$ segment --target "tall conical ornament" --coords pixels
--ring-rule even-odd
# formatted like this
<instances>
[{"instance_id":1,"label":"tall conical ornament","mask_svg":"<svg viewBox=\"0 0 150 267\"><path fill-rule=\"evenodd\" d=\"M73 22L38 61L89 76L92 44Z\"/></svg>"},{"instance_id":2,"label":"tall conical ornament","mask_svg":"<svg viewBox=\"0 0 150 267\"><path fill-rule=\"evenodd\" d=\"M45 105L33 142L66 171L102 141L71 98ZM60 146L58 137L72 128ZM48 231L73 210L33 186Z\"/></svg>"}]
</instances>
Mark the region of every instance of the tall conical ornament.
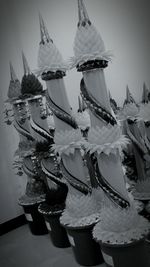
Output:
<instances>
[{"instance_id":1,"label":"tall conical ornament","mask_svg":"<svg viewBox=\"0 0 150 267\"><path fill-rule=\"evenodd\" d=\"M79 18L78 27L80 26L84 26L83 27L87 25L87 24L91 25L91 21L90 20L85 6L83 0L78 0L78 14Z\"/></svg>"},{"instance_id":2,"label":"tall conical ornament","mask_svg":"<svg viewBox=\"0 0 150 267\"><path fill-rule=\"evenodd\" d=\"M64 77L65 73L65 72L68 68L68 64L66 64L62 57L62 56L50 37L48 31L46 27L43 19L41 15L39 14L40 25L41 39L39 46L38 57L38 65L37 76L43 74L43 75L42 79L46 79L44 77L47 76L47 73L50 72L57 72L58 76L62 76L62 72ZM57 71L61 71L61 73L59 72Z\"/></svg>"},{"instance_id":3,"label":"tall conical ornament","mask_svg":"<svg viewBox=\"0 0 150 267\"><path fill-rule=\"evenodd\" d=\"M126 98L124 102L124 105L131 103L135 103L136 105L136 102L133 97L129 89L129 88L127 84L126 91Z\"/></svg>"},{"instance_id":4,"label":"tall conical ornament","mask_svg":"<svg viewBox=\"0 0 150 267\"><path fill-rule=\"evenodd\" d=\"M148 103L149 101L148 97L149 93L149 91L145 83L143 85L143 90L142 99L142 103Z\"/></svg>"},{"instance_id":5,"label":"tall conical ornament","mask_svg":"<svg viewBox=\"0 0 150 267\"><path fill-rule=\"evenodd\" d=\"M10 73L11 81L14 81L14 83L17 79L18 81L18 79L15 72L11 62L9 63L10 67Z\"/></svg>"},{"instance_id":6,"label":"tall conical ornament","mask_svg":"<svg viewBox=\"0 0 150 267\"><path fill-rule=\"evenodd\" d=\"M45 25L45 23L40 13L39 12L39 17L40 27L41 41L40 43L44 44L47 43L52 42L53 44L53 41L50 37L47 29Z\"/></svg>"},{"instance_id":7,"label":"tall conical ornament","mask_svg":"<svg viewBox=\"0 0 150 267\"><path fill-rule=\"evenodd\" d=\"M108 62L111 58L110 52L106 51L104 43L99 33L95 27L91 22L90 20L84 4L83 0L78 0L78 8L79 20L77 29L74 41L74 56L72 62L72 67L77 67L78 71L81 71L86 68L103 68L107 67L108 63ZM84 63L87 63L88 66L84 66ZM90 60L90 65L89 63Z\"/></svg>"},{"instance_id":8,"label":"tall conical ornament","mask_svg":"<svg viewBox=\"0 0 150 267\"><path fill-rule=\"evenodd\" d=\"M31 70L30 69L26 58L23 52L22 53L22 58L24 71L24 75L27 75L31 74Z\"/></svg>"},{"instance_id":9,"label":"tall conical ornament","mask_svg":"<svg viewBox=\"0 0 150 267\"><path fill-rule=\"evenodd\" d=\"M17 77L13 67L11 63L11 62L9 63L10 67L10 76L11 78L8 91L7 95L9 99L12 99L19 98L21 94L21 86L20 82Z\"/></svg>"},{"instance_id":10,"label":"tall conical ornament","mask_svg":"<svg viewBox=\"0 0 150 267\"><path fill-rule=\"evenodd\" d=\"M129 89L128 85L127 84L126 91L126 101L127 99L128 103L132 102L136 102L135 101Z\"/></svg>"}]
</instances>

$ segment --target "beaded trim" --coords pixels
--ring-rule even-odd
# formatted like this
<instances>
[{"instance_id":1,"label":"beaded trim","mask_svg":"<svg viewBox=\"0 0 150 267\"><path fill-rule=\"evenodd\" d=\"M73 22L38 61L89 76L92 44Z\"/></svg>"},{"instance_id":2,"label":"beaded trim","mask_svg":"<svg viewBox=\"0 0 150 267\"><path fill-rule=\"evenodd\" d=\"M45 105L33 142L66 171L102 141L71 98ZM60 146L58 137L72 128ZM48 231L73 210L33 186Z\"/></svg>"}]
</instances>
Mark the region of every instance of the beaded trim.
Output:
<instances>
[{"instance_id":1,"label":"beaded trim","mask_svg":"<svg viewBox=\"0 0 150 267\"><path fill-rule=\"evenodd\" d=\"M52 141L53 143L53 136L48 132L40 126L31 118L30 119L30 124L32 129L41 136L49 141Z\"/></svg>"},{"instance_id":2,"label":"beaded trim","mask_svg":"<svg viewBox=\"0 0 150 267\"><path fill-rule=\"evenodd\" d=\"M24 136L28 139L32 141L34 141L34 139L29 132L20 125L18 121L15 121L14 126L17 131L22 135Z\"/></svg>"},{"instance_id":3,"label":"beaded trim","mask_svg":"<svg viewBox=\"0 0 150 267\"><path fill-rule=\"evenodd\" d=\"M49 81L47 80L60 79L62 78L67 75L66 74L64 71L59 71L59 70L55 72L49 71L46 73L44 71L44 74L43 72L41 76L42 80Z\"/></svg>"},{"instance_id":4,"label":"beaded trim","mask_svg":"<svg viewBox=\"0 0 150 267\"><path fill-rule=\"evenodd\" d=\"M92 191L91 188L86 184L81 181L77 178L72 175L66 168L63 162L63 160L61 160L61 166L60 164L62 172L65 178L70 184L72 186L77 190L86 195L90 193L91 195Z\"/></svg>"},{"instance_id":5,"label":"beaded trim","mask_svg":"<svg viewBox=\"0 0 150 267\"><path fill-rule=\"evenodd\" d=\"M66 181L62 178L57 177L56 175L48 170L44 164L42 160L41 162L41 166L42 170L47 177L54 182L59 185L66 184Z\"/></svg>"},{"instance_id":6,"label":"beaded trim","mask_svg":"<svg viewBox=\"0 0 150 267\"><path fill-rule=\"evenodd\" d=\"M46 95L50 108L57 118L68 124L75 129L79 128L78 127L78 126L74 118L64 110L54 103L52 99L50 97L48 93Z\"/></svg>"},{"instance_id":7,"label":"beaded trim","mask_svg":"<svg viewBox=\"0 0 150 267\"><path fill-rule=\"evenodd\" d=\"M52 206L48 205L45 201L44 203L40 204L38 208L38 211L43 215L51 216L56 215L61 215L64 210L64 205L54 205Z\"/></svg>"},{"instance_id":8,"label":"beaded trim","mask_svg":"<svg viewBox=\"0 0 150 267\"><path fill-rule=\"evenodd\" d=\"M81 95L83 99L92 113L99 119L101 119L107 123L110 123L112 125L118 124L117 123L116 119L112 116L110 112L108 112L105 108L101 107L99 103L97 101L88 91L85 85L84 80L83 78L82 78L80 86L81 91Z\"/></svg>"},{"instance_id":9,"label":"beaded trim","mask_svg":"<svg viewBox=\"0 0 150 267\"><path fill-rule=\"evenodd\" d=\"M100 60L96 59L94 60L90 60L86 62L81 65L78 64L77 67L76 66L78 72L88 71L88 70L100 68L103 69L107 67L108 65L108 61L104 60Z\"/></svg>"},{"instance_id":10,"label":"beaded trim","mask_svg":"<svg viewBox=\"0 0 150 267\"><path fill-rule=\"evenodd\" d=\"M112 187L102 175L100 172L98 165L98 163L96 160L95 167L95 179L96 179L98 184L108 197L109 199L122 208L126 208L130 206L130 205L129 201L124 199L125 198L121 196L119 192L117 192L117 190Z\"/></svg>"}]
</instances>

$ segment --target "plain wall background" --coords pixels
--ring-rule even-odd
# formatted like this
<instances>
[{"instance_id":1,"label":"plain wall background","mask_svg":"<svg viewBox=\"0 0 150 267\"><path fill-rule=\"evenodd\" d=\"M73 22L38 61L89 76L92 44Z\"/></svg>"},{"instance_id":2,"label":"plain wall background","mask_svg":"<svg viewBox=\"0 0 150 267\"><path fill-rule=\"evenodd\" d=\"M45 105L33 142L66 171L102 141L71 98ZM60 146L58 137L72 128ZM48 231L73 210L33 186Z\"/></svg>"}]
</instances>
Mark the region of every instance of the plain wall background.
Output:
<instances>
[{"instance_id":1,"label":"plain wall background","mask_svg":"<svg viewBox=\"0 0 150 267\"><path fill-rule=\"evenodd\" d=\"M37 66L37 57L40 35L38 13L40 11L47 26L50 35L66 61L73 55L73 43L77 27L78 17L77 0L9 0L1 0L0 33L1 40L0 47L0 125L1 129L0 138L1 145L0 154L0 168L1 172L0 185L0 200L1 210L0 221L4 221L14 217L21 212L20 208L16 205L18 196L22 192L23 184L23 179L16 176L12 170L13 154L17 147L18 141L17 134L13 128L4 125L2 112L4 108L3 102L7 97L7 92L10 78L9 71L9 60L11 60L18 76L20 80L23 74L23 70L21 56L21 50L23 50L28 60L30 66L33 71ZM112 51L114 55L113 61L105 71L107 86L113 96L120 106L123 102L125 97L125 88L127 83L137 102L141 100L143 82L146 82L149 88L150 82L150 55L149 51L150 45L150 20L149 15L150 5L149 0L84 0L91 20L101 34L107 49ZM79 87L81 76L76 70L68 71L65 81L67 91L70 102L74 109L77 110L77 97L79 94Z\"/></svg>"}]
</instances>

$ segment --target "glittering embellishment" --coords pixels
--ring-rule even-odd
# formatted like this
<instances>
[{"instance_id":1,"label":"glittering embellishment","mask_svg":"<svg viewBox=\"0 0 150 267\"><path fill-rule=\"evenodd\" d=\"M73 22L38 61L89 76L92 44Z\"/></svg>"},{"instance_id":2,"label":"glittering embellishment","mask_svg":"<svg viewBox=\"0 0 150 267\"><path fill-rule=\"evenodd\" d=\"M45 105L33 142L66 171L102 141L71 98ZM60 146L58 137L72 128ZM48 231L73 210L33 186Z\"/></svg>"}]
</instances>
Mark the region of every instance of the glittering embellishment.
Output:
<instances>
[{"instance_id":1,"label":"glittering embellishment","mask_svg":"<svg viewBox=\"0 0 150 267\"><path fill-rule=\"evenodd\" d=\"M52 214L52 216L56 215L60 215L63 211L65 207L64 202L63 204L59 204L51 205L46 202L45 202L41 204L40 204L38 208L38 210L42 215L46 215L51 216ZM48 227L50 228L50 224Z\"/></svg>"},{"instance_id":2,"label":"glittering embellishment","mask_svg":"<svg viewBox=\"0 0 150 267\"><path fill-rule=\"evenodd\" d=\"M86 194L85 195L89 193L91 194L92 190L91 189L88 185L84 183L80 180L72 175L66 168L62 160L61 161L61 169L63 174L65 178L70 184L72 186L76 189L82 193Z\"/></svg>"},{"instance_id":3,"label":"glittering embellishment","mask_svg":"<svg viewBox=\"0 0 150 267\"><path fill-rule=\"evenodd\" d=\"M40 126L31 118L30 119L30 124L32 129L41 136L50 141L52 141L53 144L53 136L48 132Z\"/></svg>"},{"instance_id":4,"label":"glittering embellishment","mask_svg":"<svg viewBox=\"0 0 150 267\"><path fill-rule=\"evenodd\" d=\"M14 126L19 133L24 136L28 139L32 141L34 141L34 139L31 135L30 132L29 132L21 126L19 122L17 121L15 121L14 124Z\"/></svg>"},{"instance_id":5,"label":"glittering embellishment","mask_svg":"<svg viewBox=\"0 0 150 267\"><path fill-rule=\"evenodd\" d=\"M87 71L93 69L101 68L102 69L106 68L108 65L108 61L104 60L97 59L93 60L89 60L81 65L81 63L79 66L79 64L75 67L77 67L77 71L80 72Z\"/></svg>"},{"instance_id":6,"label":"glittering embellishment","mask_svg":"<svg viewBox=\"0 0 150 267\"><path fill-rule=\"evenodd\" d=\"M108 123L111 123L109 124L113 125L117 124L117 122L113 116L112 116L110 112L109 112L104 108L100 106L100 105L94 97L88 92L83 79L81 81L81 85L80 87L81 91L81 95L86 103L88 107L95 116L99 118L97 119L101 119Z\"/></svg>"},{"instance_id":7,"label":"glittering embellishment","mask_svg":"<svg viewBox=\"0 0 150 267\"><path fill-rule=\"evenodd\" d=\"M117 190L112 187L108 182L102 175L100 172L98 165L98 163L96 160L95 167L95 177L98 183L98 184L108 197L108 198L118 206L122 208L126 208L130 206L130 205L129 201L124 199L125 198L121 196L119 192L117 192Z\"/></svg>"},{"instance_id":8,"label":"glittering embellishment","mask_svg":"<svg viewBox=\"0 0 150 267\"><path fill-rule=\"evenodd\" d=\"M59 185L66 184L66 182L63 178L59 178L56 174L53 173L48 169L46 167L43 160L41 162L41 166L42 170L46 176L54 182Z\"/></svg>"},{"instance_id":9,"label":"glittering embellishment","mask_svg":"<svg viewBox=\"0 0 150 267\"><path fill-rule=\"evenodd\" d=\"M57 118L58 118L64 122L68 124L75 129L78 129L78 126L76 122L73 117L64 110L57 105L53 101L50 97L48 93L46 95L47 100L49 104L50 108Z\"/></svg>"},{"instance_id":10,"label":"glittering embellishment","mask_svg":"<svg viewBox=\"0 0 150 267\"><path fill-rule=\"evenodd\" d=\"M58 70L54 72L52 71L43 72L41 76L42 80L43 80L47 81L55 79L59 79L63 78L66 74L65 71L62 71Z\"/></svg>"}]
</instances>

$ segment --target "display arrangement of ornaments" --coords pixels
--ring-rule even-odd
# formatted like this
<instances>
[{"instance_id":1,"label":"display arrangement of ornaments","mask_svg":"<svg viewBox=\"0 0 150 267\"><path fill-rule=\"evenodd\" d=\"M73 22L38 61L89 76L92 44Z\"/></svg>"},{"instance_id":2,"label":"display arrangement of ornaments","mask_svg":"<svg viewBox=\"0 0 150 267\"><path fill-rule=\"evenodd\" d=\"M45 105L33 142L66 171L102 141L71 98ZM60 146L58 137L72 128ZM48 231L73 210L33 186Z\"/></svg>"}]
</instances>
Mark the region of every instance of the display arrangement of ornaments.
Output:
<instances>
[{"instance_id":1,"label":"display arrangement of ornaments","mask_svg":"<svg viewBox=\"0 0 150 267\"><path fill-rule=\"evenodd\" d=\"M39 175L38 170L36 159L34 155L35 151L35 141L32 135L31 135L27 103L22 97L21 90L22 87L17 77L11 64L10 65L10 69L11 79L8 92L8 97L7 104L8 106L8 102L12 107L13 115L9 115L6 108L6 123L10 125L12 121L15 128L19 134L20 140L18 148L15 154L15 165L14 167L18 169L18 175L21 175L23 170L27 177L27 182L25 194L19 199L19 204L23 207L26 217L27 221L32 233L37 235L39 234L43 234L47 233L47 229L44 221L42 216L38 213L37 208L38 204L45 200L45 186L43 181ZM12 120L9 119L12 118Z\"/></svg>"},{"instance_id":2,"label":"display arrangement of ornaments","mask_svg":"<svg viewBox=\"0 0 150 267\"><path fill-rule=\"evenodd\" d=\"M37 74L46 82L47 92L47 96L46 94L48 104L54 115L55 129L53 150L55 154L59 154L60 160L60 165L63 176L66 180L69 189L65 209L61 217L61 223L68 232L69 239L74 251L76 259L79 263L84 265L88 264L92 265L97 264L103 261L102 256L100 258L100 249L92 237L92 227L96 222L98 217L97 214L98 212L96 202L92 195L92 189L88 184L86 179L85 170L86 167L82 157L83 153L82 145L84 141L79 127L72 113L72 109L70 106L66 92L65 85L63 77L66 75L66 71L68 67L49 35L42 17L40 15L41 35L41 39L38 57L38 67ZM69 231L73 231L75 237L74 239ZM88 256L85 257L85 250L88 251ZM76 238L76 242L72 241ZM87 207L87 201L89 204ZM82 242L84 247L82 248Z\"/></svg>"},{"instance_id":3,"label":"display arrangement of ornaments","mask_svg":"<svg viewBox=\"0 0 150 267\"><path fill-rule=\"evenodd\" d=\"M68 189L66 184L62 180L62 176L60 173L57 158L52 152L51 148L54 141L54 124L50 126L50 117L48 121L48 116L46 107L44 104L44 92L42 87L38 80L33 73L31 73L26 60L24 56L24 60L26 67L26 73L22 81L22 91L23 97L27 99L29 107L31 133L34 138L36 142L36 158L39 164L40 177L43 177L46 187L46 193L45 200L38 208L39 213L42 214L44 219L45 219L48 230L52 229L50 232L51 239L55 246L62 247L66 247L70 245L68 239L67 235L65 231L61 226L59 222L59 217L65 205L65 200L67 195ZM56 227L52 228L52 223ZM57 222L57 228L56 225L56 220Z\"/></svg>"},{"instance_id":4,"label":"display arrangement of ornaments","mask_svg":"<svg viewBox=\"0 0 150 267\"><path fill-rule=\"evenodd\" d=\"M105 49L104 43L99 33L90 20L83 0L78 0L78 14L79 18L74 43L74 54L69 65L65 61L51 38L41 15L39 16L41 37L38 54L38 65L34 75L31 71L23 53L24 76L20 85L11 66L11 81L8 96L13 106L15 122L14 124L20 135L21 144L18 151L23 163L23 170L29 177L26 193L20 200L20 204L25 207L24 202L36 199L38 213L45 221L50 234L53 245L57 247L64 248L71 245L76 261L82 266L93 266L104 262L109 267L148 267L148 254L145 240L150 232L150 225L147 219L140 215L138 204L134 199L146 201L145 208L149 213L150 183L150 107L149 99L150 95L148 90L144 84L142 103L137 105L130 92L128 86L126 100L122 109L118 107L107 88L105 80L104 70L111 60L112 54ZM79 85L82 99L78 98L79 106L78 111L74 112L70 105L66 91L65 84L66 72L74 68L83 74ZM126 179L122 163L123 151L126 156L127 165L132 171L132 178L127 171L128 180ZM45 80L45 91L38 79L39 75L44 82ZM131 190L131 179L133 187L130 194L127 189L127 181ZM135 167L133 171L131 161L132 156L135 160ZM49 121L53 118L53 124Z\"/></svg>"},{"instance_id":5,"label":"display arrangement of ornaments","mask_svg":"<svg viewBox=\"0 0 150 267\"><path fill-rule=\"evenodd\" d=\"M126 134L131 140L131 150L133 153L135 161L135 165L136 171L134 174L134 184L132 180L131 190L135 199L141 202L141 205L143 205L143 209L141 213L145 217L150 220L150 214L147 208L149 204L150 198L150 129L150 111L149 92L149 91L144 82L143 89L142 99L141 103L136 103L128 87L127 90L126 99L124 103L124 107L123 108L118 116L122 119L124 127L123 128ZM131 181L131 176L127 170L127 175L129 179L129 184ZM129 152L127 157L129 159ZM132 163L132 168L134 165Z\"/></svg>"},{"instance_id":6,"label":"display arrangement of ornaments","mask_svg":"<svg viewBox=\"0 0 150 267\"><path fill-rule=\"evenodd\" d=\"M127 118L133 117L137 115L138 111L138 106L131 93L128 86L126 88L126 98L124 102L123 106L124 107L119 109L116 116L119 121L121 126L122 132L124 135L128 136L127 131L128 131L127 124ZM128 177L131 186L132 183L134 185L137 179L137 172L135 158L133 150L134 150L132 143L131 141L123 150L123 163L125 167L127 179Z\"/></svg>"}]
</instances>

